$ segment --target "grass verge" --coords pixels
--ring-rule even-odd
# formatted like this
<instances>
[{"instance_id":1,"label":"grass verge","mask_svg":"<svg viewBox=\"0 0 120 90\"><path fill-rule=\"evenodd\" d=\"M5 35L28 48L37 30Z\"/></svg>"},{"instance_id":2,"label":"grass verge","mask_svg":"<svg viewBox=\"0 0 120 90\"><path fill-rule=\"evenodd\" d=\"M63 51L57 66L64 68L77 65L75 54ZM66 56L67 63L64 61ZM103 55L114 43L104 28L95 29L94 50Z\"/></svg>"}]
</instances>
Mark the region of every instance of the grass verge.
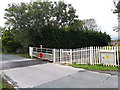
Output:
<instances>
[{"instance_id":1,"label":"grass verge","mask_svg":"<svg viewBox=\"0 0 120 90\"><path fill-rule=\"evenodd\" d=\"M1 85L0 89L3 90L15 90L13 86L8 83L7 81L2 78L2 80L0 80L0 85L1 83L0 87Z\"/></svg>"},{"instance_id":2,"label":"grass verge","mask_svg":"<svg viewBox=\"0 0 120 90\"><path fill-rule=\"evenodd\" d=\"M101 65L103 64L93 65L89 65L79 64L74 63L70 64L70 66L78 68L84 68L82 69L92 70L105 71L120 71L120 67L106 66Z\"/></svg>"}]
</instances>

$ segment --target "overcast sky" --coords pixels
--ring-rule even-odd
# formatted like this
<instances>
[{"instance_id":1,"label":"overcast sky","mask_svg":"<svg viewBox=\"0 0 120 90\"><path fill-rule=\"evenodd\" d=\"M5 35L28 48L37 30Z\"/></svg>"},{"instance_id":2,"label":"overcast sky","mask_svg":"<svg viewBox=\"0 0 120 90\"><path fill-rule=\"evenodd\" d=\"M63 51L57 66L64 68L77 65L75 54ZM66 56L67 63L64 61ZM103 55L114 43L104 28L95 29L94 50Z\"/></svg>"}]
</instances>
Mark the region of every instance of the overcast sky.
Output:
<instances>
[{"instance_id":1,"label":"overcast sky","mask_svg":"<svg viewBox=\"0 0 120 90\"><path fill-rule=\"evenodd\" d=\"M118 22L117 21L117 15L112 13L112 9L114 9L114 7L113 0L63 0L67 3L73 4L72 5L76 10L76 14L80 17L78 18L83 20L84 19L94 18L96 21L102 32L105 32L110 35L113 40L114 38L114 40L118 38L118 32L117 34L114 30L113 32L113 26L116 26ZM3 17L4 17L4 12L5 14L4 8L5 10L8 6L8 4L13 3L28 2L32 1L30 0L2 0L2 2L0 4L0 26L4 27L5 25L4 26L5 21ZM58 0L49 0L52 1L60 1Z\"/></svg>"}]
</instances>

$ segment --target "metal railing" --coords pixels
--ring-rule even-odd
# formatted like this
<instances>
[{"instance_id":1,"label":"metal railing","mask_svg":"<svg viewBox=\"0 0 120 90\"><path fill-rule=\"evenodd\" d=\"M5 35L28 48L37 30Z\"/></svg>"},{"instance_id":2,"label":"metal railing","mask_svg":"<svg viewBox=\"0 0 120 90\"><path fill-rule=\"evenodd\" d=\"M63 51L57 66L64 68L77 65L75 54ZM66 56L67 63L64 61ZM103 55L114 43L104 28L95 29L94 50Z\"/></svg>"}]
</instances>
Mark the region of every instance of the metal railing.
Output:
<instances>
[{"instance_id":1,"label":"metal railing","mask_svg":"<svg viewBox=\"0 0 120 90\"><path fill-rule=\"evenodd\" d=\"M113 61L112 59L109 63L108 61L108 65L120 66L119 65L119 51L120 47L116 46L110 46L100 47L96 46L98 47L89 47L74 49L58 49L44 48L30 47L29 49L29 53L32 59L32 57L35 57L40 58L40 53L44 54L43 55L42 59L47 59L53 61L55 63L72 63L74 62L80 64L92 64L90 65L97 64L101 64L104 62L101 62L101 58L102 60L101 55L102 55L101 52L104 52L106 55L106 52L113 52L113 53L115 57Z\"/></svg>"}]
</instances>

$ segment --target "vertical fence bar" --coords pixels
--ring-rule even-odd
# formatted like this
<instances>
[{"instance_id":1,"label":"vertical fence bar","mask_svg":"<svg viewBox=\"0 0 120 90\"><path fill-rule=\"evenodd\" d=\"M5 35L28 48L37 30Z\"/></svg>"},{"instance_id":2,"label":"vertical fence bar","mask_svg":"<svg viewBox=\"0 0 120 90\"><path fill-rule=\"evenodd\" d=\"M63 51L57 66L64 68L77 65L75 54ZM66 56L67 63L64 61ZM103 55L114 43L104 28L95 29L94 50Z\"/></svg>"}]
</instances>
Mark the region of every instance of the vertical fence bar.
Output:
<instances>
[{"instance_id":1,"label":"vertical fence bar","mask_svg":"<svg viewBox=\"0 0 120 90\"><path fill-rule=\"evenodd\" d=\"M82 47L80 51L81 51L81 64L83 64L82 61Z\"/></svg>"},{"instance_id":2,"label":"vertical fence bar","mask_svg":"<svg viewBox=\"0 0 120 90\"><path fill-rule=\"evenodd\" d=\"M86 48L86 65L88 62L88 58L87 57L88 55L87 50L87 46Z\"/></svg>"},{"instance_id":3,"label":"vertical fence bar","mask_svg":"<svg viewBox=\"0 0 120 90\"><path fill-rule=\"evenodd\" d=\"M60 48L60 65L62 62L62 50Z\"/></svg>"},{"instance_id":4,"label":"vertical fence bar","mask_svg":"<svg viewBox=\"0 0 120 90\"><path fill-rule=\"evenodd\" d=\"M55 49L53 49L53 62L54 64L56 62L55 57L56 59L55 54Z\"/></svg>"},{"instance_id":5,"label":"vertical fence bar","mask_svg":"<svg viewBox=\"0 0 120 90\"><path fill-rule=\"evenodd\" d=\"M93 58L92 59L93 53L92 54L93 47L90 47L90 64L92 64L92 60Z\"/></svg>"},{"instance_id":6,"label":"vertical fence bar","mask_svg":"<svg viewBox=\"0 0 120 90\"><path fill-rule=\"evenodd\" d=\"M75 51L74 49L73 55L73 59L74 61L72 62L75 62Z\"/></svg>"},{"instance_id":7,"label":"vertical fence bar","mask_svg":"<svg viewBox=\"0 0 120 90\"><path fill-rule=\"evenodd\" d=\"M117 46L117 56L118 68L119 66L119 46Z\"/></svg>"},{"instance_id":8,"label":"vertical fence bar","mask_svg":"<svg viewBox=\"0 0 120 90\"><path fill-rule=\"evenodd\" d=\"M94 64L96 64L95 53L95 47L93 47L93 58Z\"/></svg>"},{"instance_id":9,"label":"vertical fence bar","mask_svg":"<svg viewBox=\"0 0 120 90\"><path fill-rule=\"evenodd\" d=\"M115 67L116 65L116 52L114 52L115 58ZM116 50L116 47L114 45L114 50Z\"/></svg>"},{"instance_id":10,"label":"vertical fence bar","mask_svg":"<svg viewBox=\"0 0 120 90\"><path fill-rule=\"evenodd\" d=\"M82 62L84 65L84 48L82 48Z\"/></svg>"},{"instance_id":11,"label":"vertical fence bar","mask_svg":"<svg viewBox=\"0 0 120 90\"><path fill-rule=\"evenodd\" d=\"M70 49L70 64L72 64L72 49Z\"/></svg>"},{"instance_id":12,"label":"vertical fence bar","mask_svg":"<svg viewBox=\"0 0 120 90\"><path fill-rule=\"evenodd\" d=\"M89 49L89 53L88 51L89 55L89 65L90 63L90 46Z\"/></svg>"},{"instance_id":13,"label":"vertical fence bar","mask_svg":"<svg viewBox=\"0 0 120 90\"><path fill-rule=\"evenodd\" d=\"M100 59L100 50L103 49L98 46L98 60L100 65L101 61L100 63L101 60Z\"/></svg>"},{"instance_id":14,"label":"vertical fence bar","mask_svg":"<svg viewBox=\"0 0 120 90\"><path fill-rule=\"evenodd\" d=\"M29 54L32 59L33 57L32 56L33 48L34 47L29 47Z\"/></svg>"},{"instance_id":15,"label":"vertical fence bar","mask_svg":"<svg viewBox=\"0 0 120 90\"><path fill-rule=\"evenodd\" d=\"M97 55L97 45L96 47L95 52L96 64L98 64Z\"/></svg>"}]
</instances>

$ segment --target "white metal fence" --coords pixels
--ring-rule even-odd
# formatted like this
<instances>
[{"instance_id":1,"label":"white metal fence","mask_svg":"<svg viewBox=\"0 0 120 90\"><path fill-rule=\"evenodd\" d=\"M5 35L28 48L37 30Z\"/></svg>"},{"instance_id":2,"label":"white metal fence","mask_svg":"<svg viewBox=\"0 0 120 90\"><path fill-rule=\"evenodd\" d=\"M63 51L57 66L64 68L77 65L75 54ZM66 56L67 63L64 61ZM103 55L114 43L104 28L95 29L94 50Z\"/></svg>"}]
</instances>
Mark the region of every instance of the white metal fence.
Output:
<instances>
[{"instance_id":1,"label":"white metal fence","mask_svg":"<svg viewBox=\"0 0 120 90\"><path fill-rule=\"evenodd\" d=\"M103 47L89 47L74 49L56 49L44 48L40 49L42 48L31 47L29 48L30 52L29 53L32 58L33 56L36 57L40 58L40 51L43 55L43 59L46 59L51 60L55 63L72 63L74 62L80 64L101 64L102 62L101 63L100 52L102 51L106 52L110 52L114 51L115 53L114 52L115 57L113 65L118 66L119 66L119 53L120 47L116 46L107 46ZM108 65L110 65L109 62Z\"/></svg>"}]
</instances>

